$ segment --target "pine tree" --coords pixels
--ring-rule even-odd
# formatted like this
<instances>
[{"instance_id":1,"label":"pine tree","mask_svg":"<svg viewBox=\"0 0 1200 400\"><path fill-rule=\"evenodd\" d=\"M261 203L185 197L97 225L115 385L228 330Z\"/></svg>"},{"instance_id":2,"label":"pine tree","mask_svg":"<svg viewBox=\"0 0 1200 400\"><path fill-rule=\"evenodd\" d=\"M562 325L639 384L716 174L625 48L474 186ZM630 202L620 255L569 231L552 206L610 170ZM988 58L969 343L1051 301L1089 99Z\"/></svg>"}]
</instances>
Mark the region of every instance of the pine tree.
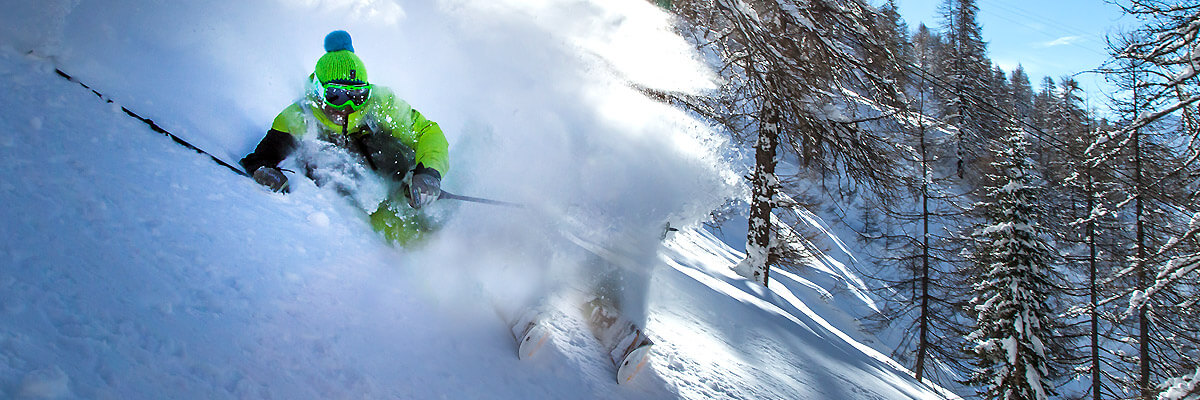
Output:
<instances>
[{"instance_id":1,"label":"pine tree","mask_svg":"<svg viewBox=\"0 0 1200 400\"><path fill-rule=\"evenodd\" d=\"M1044 77L1040 88L1032 97L1032 125L1043 132L1053 129L1056 113L1059 109L1057 91L1057 85L1052 77ZM1051 154L1057 150L1050 143L1043 141L1035 141L1031 147L1038 165L1049 165Z\"/></svg>"},{"instance_id":2,"label":"pine tree","mask_svg":"<svg viewBox=\"0 0 1200 400\"><path fill-rule=\"evenodd\" d=\"M1032 123L1033 105L1033 93L1031 83L1028 76L1021 65L1018 65L1011 75L1009 82L1011 89L1011 102L1013 109L1013 114L1017 117L1019 122L1028 123Z\"/></svg>"},{"instance_id":3,"label":"pine tree","mask_svg":"<svg viewBox=\"0 0 1200 400\"><path fill-rule=\"evenodd\" d=\"M1079 189L1068 185L1073 183L1072 178L1078 177L1081 159L1092 139L1088 137L1088 117L1081 94L1082 90L1077 81L1068 76L1062 79L1058 89L1044 93L1039 105L1046 108L1042 112L1041 133L1043 137L1038 167L1046 181L1068 184L1066 189ZM1051 209L1060 210L1049 215L1048 226L1063 227L1065 234L1072 238L1077 237L1078 229L1067 228L1068 224L1081 217L1083 197L1077 190L1055 190L1047 193L1044 201Z\"/></svg>"},{"instance_id":4,"label":"pine tree","mask_svg":"<svg viewBox=\"0 0 1200 400\"><path fill-rule=\"evenodd\" d=\"M1184 130L1195 136L1200 128L1196 108L1200 101L1200 68L1196 67L1200 60L1200 51L1196 51L1200 43L1200 3L1193 0L1127 0L1122 6L1126 13L1142 21L1144 25L1135 30L1130 37L1109 41L1110 52L1117 68L1100 70L1113 74L1121 74L1122 62L1131 62L1151 74L1142 83L1142 94L1155 108L1131 123L1127 129L1135 129L1178 111L1181 118ZM1200 150L1192 146L1191 151L1195 152Z\"/></svg>"},{"instance_id":5,"label":"pine tree","mask_svg":"<svg viewBox=\"0 0 1200 400\"><path fill-rule=\"evenodd\" d=\"M1043 239L1040 231L1035 180L1025 153L1026 143L1020 130L1013 128L997 158L999 176L994 177L996 185L988 189L995 202L983 205L991 223L978 234L979 247L975 253L975 260L984 266L985 274L975 287L976 296L972 301L972 310L976 315L976 330L966 338L975 345L977 371L972 375L971 383L985 388L979 393L987 399L1045 399L1054 394L1047 348L1051 338L1048 302L1051 296L1050 263L1052 250Z\"/></svg>"},{"instance_id":6,"label":"pine tree","mask_svg":"<svg viewBox=\"0 0 1200 400\"><path fill-rule=\"evenodd\" d=\"M1010 85L1006 73L998 66L994 66L991 71L986 93L988 96L982 120L984 124L985 132L991 133L1002 131L1004 126L1015 114L1015 107L1013 101L1013 89Z\"/></svg>"},{"instance_id":7,"label":"pine tree","mask_svg":"<svg viewBox=\"0 0 1200 400\"><path fill-rule=\"evenodd\" d=\"M1082 207L1071 207L1068 218L1074 218L1069 222L1064 221L1056 235L1061 243L1066 243L1072 250L1066 251L1067 262L1087 280L1078 284L1081 302L1068 313L1081 317L1075 321L1088 350L1082 356L1070 363L1087 367L1076 367L1076 374L1089 376L1091 380L1088 390L1093 400L1101 400L1105 394L1113 395L1114 391L1105 370L1106 366L1119 363L1112 351L1117 340L1109 334L1121 323L1111 306L1103 306L1100 302L1112 292L1107 278L1120 269L1125 250L1118 234L1123 228L1115 214L1108 212L1114 202L1108 195L1117 185L1104 179L1096 161L1086 149L1077 154L1084 154L1084 159L1072 164L1073 174L1067 184L1076 201L1081 201ZM1085 134L1070 143L1076 145L1093 143L1106 127L1090 125ZM1103 151L1093 148L1092 154Z\"/></svg>"},{"instance_id":8,"label":"pine tree","mask_svg":"<svg viewBox=\"0 0 1200 400\"><path fill-rule=\"evenodd\" d=\"M942 108L944 102L942 98L943 92L940 87L940 80L935 80L930 78L941 76L941 60L948 58L945 54L945 45L940 35L921 23L912 37L912 43L914 63L918 70L914 90L918 92L920 97L915 101L921 106L917 111L927 116L944 117L946 113Z\"/></svg>"},{"instance_id":9,"label":"pine tree","mask_svg":"<svg viewBox=\"0 0 1200 400\"><path fill-rule=\"evenodd\" d=\"M943 32L946 48L940 71L948 86L942 93L944 116L947 121L959 129L956 139L957 153L957 173L960 178L965 176L967 165L975 162L984 150L977 145L983 141L977 139L992 137L1000 127L988 123L982 103L993 99L988 88L992 74L990 62L986 55L986 45L982 38L982 28L977 21L978 8L975 0L946 0L942 7Z\"/></svg>"},{"instance_id":10,"label":"pine tree","mask_svg":"<svg viewBox=\"0 0 1200 400\"><path fill-rule=\"evenodd\" d=\"M908 65L913 63L913 50L908 38L908 27L900 15L898 8L894 0L888 0L879 7L880 17L877 22L883 42L883 50L889 53L891 57L868 60L868 64L877 75L883 76L895 83L896 87L905 88L910 86L909 74L900 69L896 69L894 64Z\"/></svg>"}]
</instances>

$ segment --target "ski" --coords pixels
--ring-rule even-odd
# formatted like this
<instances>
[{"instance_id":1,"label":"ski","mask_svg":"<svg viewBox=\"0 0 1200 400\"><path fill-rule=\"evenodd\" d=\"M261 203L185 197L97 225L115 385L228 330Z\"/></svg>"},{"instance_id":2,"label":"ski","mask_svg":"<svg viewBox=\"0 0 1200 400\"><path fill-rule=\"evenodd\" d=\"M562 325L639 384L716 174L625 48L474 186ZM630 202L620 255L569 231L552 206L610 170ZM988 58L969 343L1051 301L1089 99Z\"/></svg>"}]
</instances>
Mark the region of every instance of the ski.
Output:
<instances>
[{"instance_id":1,"label":"ski","mask_svg":"<svg viewBox=\"0 0 1200 400\"><path fill-rule=\"evenodd\" d=\"M527 309L518 316L514 322L505 317L506 321L511 321L510 327L510 331L517 344L517 353L518 359L525 360L534 356L540 348L549 341L550 331L543 322L544 320L543 314L532 309Z\"/></svg>"},{"instance_id":2,"label":"ski","mask_svg":"<svg viewBox=\"0 0 1200 400\"><path fill-rule=\"evenodd\" d=\"M618 367L617 376L617 380L618 384L624 384L632 381L637 374L642 370L648 361L653 343L647 337L643 342L635 347L624 356L621 363Z\"/></svg>"},{"instance_id":3,"label":"ski","mask_svg":"<svg viewBox=\"0 0 1200 400\"><path fill-rule=\"evenodd\" d=\"M625 384L631 382L647 365L654 343L637 324L622 317L611 304L602 297L597 297L583 304L582 309L586 322L593 334L603 346L607 347L609 360L617 369L615 378L618 384Z\"/></svg>"},{"instance_id":4,"label":"ski","mask_svg":"<svg viewBox=\"0 0 1200 400\"><path fill-rule=\"evenodd\" d=\"M523 335L519 338L518 353L518 358L523 360L531 358L548 340L550 335L549 330L539 321L533 321L528 324Z\"/></svg>"}]
</instances>

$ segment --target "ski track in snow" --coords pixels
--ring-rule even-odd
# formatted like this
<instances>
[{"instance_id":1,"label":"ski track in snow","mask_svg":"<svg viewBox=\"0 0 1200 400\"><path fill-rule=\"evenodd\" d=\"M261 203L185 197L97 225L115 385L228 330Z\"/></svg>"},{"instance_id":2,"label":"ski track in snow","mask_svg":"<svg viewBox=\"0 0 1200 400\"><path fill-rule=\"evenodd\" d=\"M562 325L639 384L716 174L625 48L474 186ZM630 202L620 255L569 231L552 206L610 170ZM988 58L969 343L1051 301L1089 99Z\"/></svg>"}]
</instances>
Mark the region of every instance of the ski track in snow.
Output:
<instances>
[{"instance_id":1,"label":"ski track in snow","mask_svg":"<svg viewBox=\"0 0 1200 400\"><path fill-rule=\"evenodd\" d=\"M939 398L890 364L860 351L835 305L805 305L825 301L799 277L784 275L786 297L763 291L730 274L738 254L704 231L684 230L669 241L663 257L652 260L647 327L657 344L650 368L629 385L617 385L604 352L566 300L555 298L552 342L531 360L518 361L512 337L488 303L498 301L496 287L525 280L558 280L572 272L545 269L572 262L569 240L551 239L540 245L520 242L547 233L504 224L514 219L486 208L460 207L450 227L424 251L389 248L371 231L358 210L337 195L296 177L290 195L274 194L156 133L76 84L55 76L51 62L0 44L0 108L0 278L0 398L142 398L251 399L621 398L848 399ZM37 49L77 56L74 64L100 90L114 87L144 113L203 148L231 162L253 145L240 131L245 117L203 122L186 112L193 105L202 116L223 115L209 109L229 106L207 94L188 102L130 90L133 78L105 66L106 59L80 57L89 41L58 31ZM548 177L553 181L581 178L597 192L566 185L598 199L589 205L636 206L603 189L645 189L626 181L640 169L688 176L679 186L712 184L698 177L711 171L673 153L650 157L638 153L662 143L629 139L624 149L591 137L605 131L587 131L561 140L577 151L617 152L617 157L582 160L603 171ZM536 7L502 15L531 17L544 27L521 33L533 38L560 27L548 16L599 15L599 38L573 29L565 40L589 50L580 60L618 51L604 40L619 40L622 8L582 0L545 14ZM416 91L438 115L456 116L444 125L484 135L454 143L472 151L513 140L490 134L505 121L473 126L474 120L418 84ZM324 7L387 25L428 20L430 8L385 2L379 9ZM116 58L129 48L169 57L179 49L172 39L192 44L207 37L180 34L156 43L124 44L111 50ZM466 176L457 184L477 190L505 188L500 182L463 161ZM528 104L492 114L537 115L532 109L570 97L572 92L547 100L516 96L504 99ZM31 21L52 21L61 31L74 6L67 2L50 7ZM437 12L463 11L469 22L489 22L467 1L446 1ZM526 53L555 60L574 46L540 38L532 43L551 47ZM612 123L569 113L540 121L558 121L564 127ZM614 84L585 82L599 99L629 95ZM620 2L642 21L662 21L647 4ZM637 200L681 197L667 181ZM477 37L434 37L429 40L466 45L493 44ZM528 82L482 82L500 95ZM536 58L502 66L510 72L544 65ZM224 36L201 44L207 53L229 49ZM669 138L681 147L712 145L683 136ZM562 74L538 87L574 83L572 74ZM308 49L282 57L309 66ZM120 26L103 21L97 29L114 38ZM480 50L480 58L506 59L504 50ZM584 224L615 216L602 212L576 219ZM270 114L274 105L254 104L247 112ZM180 71L173 76L148 76L155 83L189 76ZM646 76L646 70L627 69L612 75ZM130 67L134 75L158 70L147 65ZM462 27L433 24L434 35ZM220 20L220 11L206 10L203 19ZM428 74L440 66L430 65L412 74ZM234 22L249 22L250 17L233 13ZM180 83L183 92L204 85ZM529 194L519 188L502 194Z\"/></svg>"}]
</instances>

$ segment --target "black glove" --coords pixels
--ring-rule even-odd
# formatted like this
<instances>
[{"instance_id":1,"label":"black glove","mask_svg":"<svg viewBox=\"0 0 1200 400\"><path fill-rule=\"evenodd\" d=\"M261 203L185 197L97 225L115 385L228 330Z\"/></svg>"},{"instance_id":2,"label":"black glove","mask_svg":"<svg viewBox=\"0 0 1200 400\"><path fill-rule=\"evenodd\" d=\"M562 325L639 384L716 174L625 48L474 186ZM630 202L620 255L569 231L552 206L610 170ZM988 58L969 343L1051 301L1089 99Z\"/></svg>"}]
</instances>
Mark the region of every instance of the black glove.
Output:
<instances>
[{"instance_id":1,"label":"black glove","mask_svg":"<svg viewBox=\"0 0 1200 400\"><path fill-rule=\"evenodd\" d=\"M429 204L438 199L441 194L440 181L440 174L437 170L418 164L409 184L409 188L408 192L409 204L413 209L418 209Z\"/></svg>"},{"instance_id":2,"label":"black glove","mask_svg":"<svg viewBox=\"0 0 1200 400\"><path fill-rule=\"evenodd\" d=\"M289 190L289 184L287 179L280 169L276 167L263 166L258 168L253 172L252 177L256 182L269 188L273 191L287 193Z\"/></svg>"}]
</instances>

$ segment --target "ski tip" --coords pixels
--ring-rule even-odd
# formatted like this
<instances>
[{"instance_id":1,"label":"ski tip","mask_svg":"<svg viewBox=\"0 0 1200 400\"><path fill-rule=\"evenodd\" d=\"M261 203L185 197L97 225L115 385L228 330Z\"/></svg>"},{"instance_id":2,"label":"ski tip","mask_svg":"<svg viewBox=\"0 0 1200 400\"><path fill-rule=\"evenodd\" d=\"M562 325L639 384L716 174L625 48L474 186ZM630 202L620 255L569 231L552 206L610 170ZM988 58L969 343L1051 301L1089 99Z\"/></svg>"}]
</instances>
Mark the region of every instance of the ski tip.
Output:
<instances>
[{"instance_id":1,"label":"ski tip","mask_svg":"<svg viewBox=\"0 0 1200 400\"><path fill-rule=\"evenodd\" d=\"M618 366L617 379L617 384L626 384L632 381L645 366L648 362L652 344L644 344L631 351L622 361L621 365Z\"/></svg>"},{"instance_id":2,"label":"ski tip","mask_svg":"<svg viewBox=\"0 0 1200 400\"><path fill-rule=\"evenodd\" d=\"M549 336L549 332L545 327L540 324L534 324L521 339L518 349L518 358L522 360L529 359L548 341Z\"/></svg>"}]
</instances>

